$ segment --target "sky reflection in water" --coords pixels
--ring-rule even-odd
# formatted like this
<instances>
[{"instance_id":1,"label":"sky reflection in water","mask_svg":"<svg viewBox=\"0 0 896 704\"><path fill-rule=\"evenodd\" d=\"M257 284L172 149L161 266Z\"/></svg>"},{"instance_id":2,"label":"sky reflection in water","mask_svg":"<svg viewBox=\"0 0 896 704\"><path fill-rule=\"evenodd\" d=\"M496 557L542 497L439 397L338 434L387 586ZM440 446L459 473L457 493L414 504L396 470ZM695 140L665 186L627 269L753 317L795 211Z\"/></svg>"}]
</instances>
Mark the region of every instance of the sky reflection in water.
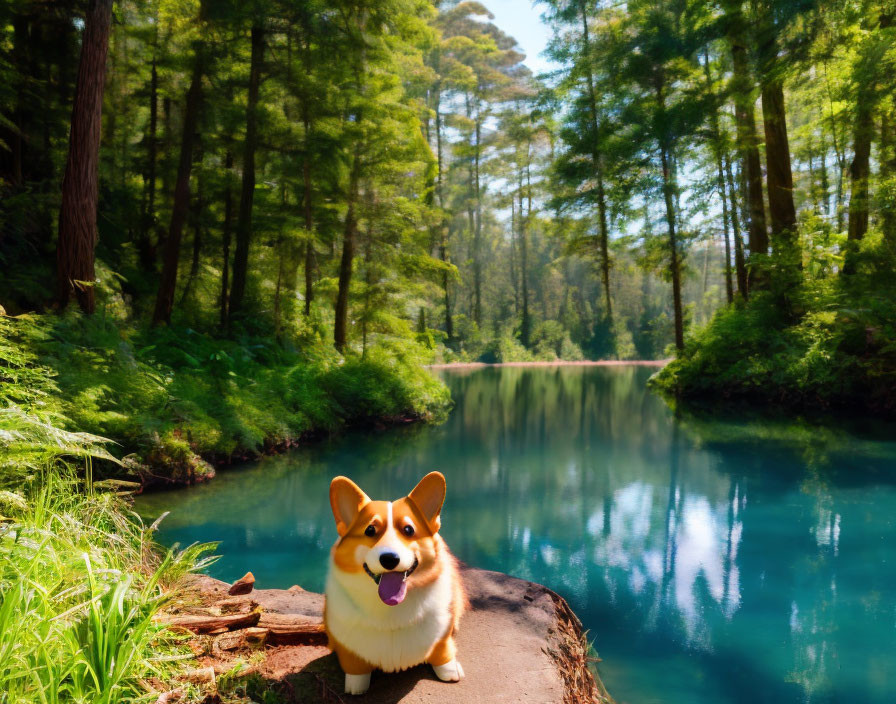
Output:
<instances>
[{"instance_id":1,"label":"sky reflection in water","mask_svg":"<svg viewBox=\"0 0 896 704\"><path fill-rule=\"evenodd\" d=\"M261 586L322 588L327 552L336 536L327 499L327 483L336 473L351 476L376 499L403 496L425 472L439 468L449 480L442 532L457 555L466 562L542 582L567 597L594 638L605 682L619 702L733 703L896 702L896 442L805 423L689 415L677 420L663 402L644 389L650 369L565 367L444 372L458 406L443 426L357 434L221 475L210 486L141 498L137 509L150 518L170 509L160 535L164 543L220 540L222 557L212 574L231 580L252 569Z\"/></svg>"}]
</instances>

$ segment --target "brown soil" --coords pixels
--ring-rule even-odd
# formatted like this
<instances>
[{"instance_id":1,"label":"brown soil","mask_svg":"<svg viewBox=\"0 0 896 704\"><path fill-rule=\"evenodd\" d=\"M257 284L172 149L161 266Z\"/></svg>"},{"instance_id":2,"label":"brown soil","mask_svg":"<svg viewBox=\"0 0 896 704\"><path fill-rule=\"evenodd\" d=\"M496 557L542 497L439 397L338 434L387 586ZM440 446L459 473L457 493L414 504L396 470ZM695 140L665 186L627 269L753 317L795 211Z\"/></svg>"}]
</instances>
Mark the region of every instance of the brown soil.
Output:
<instances>
[{"instance_id":1,"label":"brown soil","mask_svg":"<svg viewBox=\"0 0 896 704\"><path fill-rule=\"evenodd\" d=\"M196 623L206 617L209 627L218 626L212 634L195 635L191 644L199 656L200 668L189 675L194 680L204 680L206 691L215 696L215 676L232 671L239 662L248 664L241 675L254 675L285 700L293 702L424 703L490 704L533 701L539 704L613 704L594 672L580 623L563 598L542 586L497 573L465 568L462 573L472 608L463 618L458 639L458 655L467 675L461 683L439 682L429 666L420 666L401 673L375 673L368 694L356 697L343 694L343 675L334 656L327 650L321 624L323 596L294 587L288 590L256 590L243 597L228 597L228 584L202 576L193 578L181 607L166 615L167 621ZM235 621L253 615L254 626L232 630L221 626L222 619Z\"/></svg>"}]
</instances>

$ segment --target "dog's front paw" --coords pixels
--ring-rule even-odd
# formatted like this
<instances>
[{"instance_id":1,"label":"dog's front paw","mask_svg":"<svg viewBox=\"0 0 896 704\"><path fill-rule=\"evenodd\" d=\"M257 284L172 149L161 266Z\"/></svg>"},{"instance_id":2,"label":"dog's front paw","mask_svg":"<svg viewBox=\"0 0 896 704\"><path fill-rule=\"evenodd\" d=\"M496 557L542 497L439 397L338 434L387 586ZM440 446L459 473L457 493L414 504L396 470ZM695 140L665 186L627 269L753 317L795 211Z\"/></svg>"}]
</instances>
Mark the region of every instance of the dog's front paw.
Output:
<instances>
[{"instance_id":1,"label":"dog's front paw","mask_svg":"<svg viewBox=\"0 0 896 704\"><path fill-rule=\"evenodd\" d=\"M448 682L457 682L464 678L464 672L462 666L455 658L447 663L433 667L435 673L440 680Z\"/></svg>"},{"instance_id":2,"label":"dog's front paw","mask_svg":"<svg viewBox=\"0 0 896 704\"><path fill-rule=\"evenodd\" d=\"M359 675L345 674L345 694L360 695L366 693L369 688L371 679L371 673Z\"/></svg>"}]
</instances>

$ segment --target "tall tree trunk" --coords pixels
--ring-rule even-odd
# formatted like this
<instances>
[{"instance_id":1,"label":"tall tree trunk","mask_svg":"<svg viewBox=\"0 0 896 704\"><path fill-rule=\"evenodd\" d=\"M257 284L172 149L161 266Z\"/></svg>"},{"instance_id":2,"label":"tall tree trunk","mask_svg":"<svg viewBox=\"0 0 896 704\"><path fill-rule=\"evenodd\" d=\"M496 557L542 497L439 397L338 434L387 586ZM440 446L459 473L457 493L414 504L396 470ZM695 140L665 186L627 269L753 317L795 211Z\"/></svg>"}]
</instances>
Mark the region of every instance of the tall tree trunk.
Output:
<instances>
[{"instance_id":1,"label":"tall tree trunk","mask_svg":"<svg viewBox=\"0 0 896 704\"><path fill-rule=\"evenodd\" d=\"M531 320L529 310L528 265L528 230L531 213L531 193L529 197L529 213L524 212L524 194L522 178L524 173L520 167L519 176L519 203L518 208L519 212L520 264L521 314L520 341L524 347L529 347L531 340ZM525 169L528 173L528 162Z\"/></svg>"},{"instance_id":2,"label":"tall tree trunk","mask_svg":"<svg viewBox=\"0 0 896 704\"><path fill-rule=\"evenodd\" d=\"M480 112L477 108L477 115L475 125L474 165L474 187L475 225L473 243L474 295L473 318L479 327L482 323L482 207L480 167L481 133Z\"/></svg>"},{"instance_id":3,"label":"tall tree trunk","mask_svg":"<svg viewBox=\"0 0 896 704\"><path fill-rule=\"evenodd\" d=\"M869 187L871 143L874 130L873 111L873 99L870 87L860 92L856 107L856 116L854 130L854 155L850 168L850 181L851 187L848 222L848 239L843 272L848 275L855 272L855 256L858 245L867 232L869 223Z\"/></svg>"},{"instance_id":4,"label":"tall tree trunk","mask_svg":"<svg viewBox=\"0 0 896 704\"><path fill-rule=\"evenodd\" d=\"M603 155L599 149L600 129L600 121L597 105L597 99L593 73L591 69L591 46L585 1L580 0L579 5L583 36L583 51L585 60L588 67L587 80L590 114L594 136L592 147L592 157L595 174L598 210L599 239L601 259L601 272L605 303L606 321L611 327L613 322L612 301L610 291L610 275L609 234L603 166Z\"/></svg>"},{"instance_id":5,"label":"tall tree trunk","mask_svg":"<svg viewBox=\"0 0 896 704\"><path fill-rule=\"evenodd\" d=\"M255 170L255 157L258 139L257 131L258 115L258 104L265 30L256 23L251 29L251 51L244 149L240 206L236 231L236 243L233 266L233 280L228 310L230 324L242 312L247 281L249 252L252 232L252 212L256 179Z\"/></svg>"},{"instance_id":6,"label":"tall tree trunk","mask_svg":"<svg viewBox=\"0 0 896 704\"><path fill-rule=\"evenodd\" d=\"M314 242L312 198L311 161L310 147L311 123L306 100L303 104L303 123L304 145L305 152L303 156L303 204L304 222L307 238L304 250L304 314L306 318L310 316L314 293L313 288Z\"/></svg>"},{"instance_id":7,"label":"tall tree trunk","mask_svg":"<svg viewBox=\"0 0 896 704\"><path fill-rule=\"evenodd\" d=\"M679 351L684 350L683 325L683 310L681 294L681 263L676 230L677 219L675 205L675 195L677 188L671 164L670 148L665 137L661 136L659 142L663 182L663 193L665 205L669 248L671 281L672 285L673 299L675 344ZM658 74L655 87L657 102L661 115L665 115L664 77Z\"/></svg>"},{"instance_id":8,"label":"tall tree trunk","mask_svg":"<svg viewBox=\"0 0 896 704\"><path fill-rule=\"evenodd\" d=\"M837 182L835 200L835 214L838 233L843 230L843 209L842 205L844 189L844 178L846 167L844 148L839 137L836 116L834 107L835 103L835 96L828 75L827 62L824 61L824 78L830 116L829 121L837 171ZM822 142L824 145L824 133L822 124Z\"/></svg>"},{"instance_id":9,"label":"tall tree trunk","mask_svg":"<svg viewBox=\"0 0 896 704\"><path fill-rule=\"evenodd\" d=\"M717 177L717 190L722 203L722 207L725 253L725 278L727 303L732 303L734 294L731 261L731 252L728 203L722 152L723 148L720 121L717 107L713 106L710 115L710 125L713 139L712 150L716 161ZM704 69L707 89L711 94L713 90L713 83L710 62L709 49L704 49ZM737 213L732 213L735 218Z\"/></svg>"},{"instance_id":10,"label":"tall tree trunk","mask_svg":"<svg viewBox=\"0 0 896 704\"><path fill-rule=\"evenodd\" d=\"M796 212L793 197L793 182L789 144L786 122L783 82L775 77L765 82L762 88L762 102L766 159L769 210L773 251L784 256L789 266L800 267L800 260L796 223Z\"/></svg>"},{"instance_id":11,"label":"tall tree trunk","mask_svg":"<svg viewBox=\"0 0 896 704\"><path fill-rule=\"evenodd\" d=\"M232 189L230 180L234 162L232 152L229 148L225 156L225 184L223 196L224 208L224 218L222 226L222 264L221 287L219 300L220 326L222 330L226 330L228 326L229 276L230 266L230 251L232 235L232 224L233 202Z\"/></svg>"},{"instance_id":12,"label":"tall tree trunk","mask_svg":"<svg viewBox=\"0 0 896 704\"><path fill-rule=\"evenodd\" d=\"M509 269L510 276L513 292L514 314L519 314L520 302L519 279L517 269L517 243L519 228L519 217L517 213L516 200L511 193L510 203L511 207L511 219Z\"/></svg>"},{"instance_id":13,"label":"tall tree trunk","mask_svg":"<svg viewBox=\"0 0 896 704\"><path fill-rule=\"evenodd\" d=\"M742 236L740 227L739 210L737 203L737 191L732 171L731 161L726 153L723 160L725 168L730 212L734 241L735 270L738 290L739 295L746 300L748 295L747 273Z\"/></svg>"},{"instance_id":14,"label":"tall tree trunk","mask_svg":"<svg viewBox=\"0 0 896 704\"><path fill-rule=\"evenodd\" d=\"M203 196L202 161L202 148L201 140L197 147L198 154L197 159L198 172L197 176L196 197L193 203L191 216L193 228L192 254L190 267L186 281L184 285L179 304L182 308L187 299L197 276L199 272L201 251L203 243L201 219L204 206Z\"/></svg>"},{"instance_id":15,"label":"tall tree trunk","mask_svg":"<svg viewBox=\"0 0 896 704\"><path fill-rule=\"evenodd\" d=\"M730 219L732 214L729 213L725 182L721 162L718 166L718 185L722 202L723 210L723 230L724 240L725 262L724 274L726 291L726 299L729 304L733 302L734 296L734 289L731 256Z\"/></svg>"},{"instance_id":16,"label":"tall tree trunk","mask_svg":"<svg viewBox=\"0 0 896 704\"><path fill-rule=\"evenodd\" d=\"M445 211L443 181L442 122L440 107L441 101L441 91L439 87L435 103L435 115L437 170L436 190L439 208L443 212L439 225L439 257L446 265L450 263L448 248L449 225ZM454 339L454 335L449 284L450 283L449 274L447 270L442 275L443 298L445 310L445 321L446 343L451 346Z\"/></svg>"},{"instance_id":17,"label":"tall tree trunk","mask_svg":"<svg viewBox=\"0 0 896 704\"><path fill-rule=\"evenodd\" d=\"M203 103L202 82L205 64L205 48L201 39L196 41L194 61L190 86L186 97L179 159L169 231L165 240L162 272L153 315L153 325L170 324L176 288L180 251L183 229L187 218L190 198L190 180L193 158L193 148L198 122L198 117ZM203 24L206 16L208 0L201 0L199 11L199 23Z\"/></svg>"},{"instance_id":18,"label":"tall tree trunk","mask_svg":"<svg viewBox=\"0 0 896 704\"><path fill-rule=\"evenodd\" d=\"M670 171L667 150L662 146L661 156L664 180L663 188L666 211L667 226L670 256L670 269L673 295L675 346L680 350L684 349L683 328L683 311L681 295L681 282L680 259L677 240L673 194L674 188Z\"/></svg>"},{"instance_id":19,"label":"tall tree trunk","mask_svg":"<svg viewBox=\"0 0 896 704\"><path fill-rule=\"evenodd\" d=\"M732 86L735 108L735 120L738 146L746 188L746 202L748 214L748 242L751 258L755 255L766 255L768 248L768 238L762 188L762 175L759 151L759 140L756 128L754 106L754 85L750 75L747 47L738 24L728 37L731 46L733 73ZM752 262L748 268L748 285L751 289L762 277Z\"/></svg>"},{"instance_id":20,"label":"tall tree trunk","mask_svg":"<svg viewBox=\"0 0 896 704\"><path fill-rule=\"evenodd\" d=\"M156 250L152 242L152 238L156 220L155 207L157 171L158 136L158 80L157 57L155 51L152 58L150 88L150 113L149 132L147 136L147 162L145 207L141 221L140 238L138 242L138 254L141 266L144 271L153 271L156 266Z\"/></svg>"},{"instance_id":21,"label":"tall tree trunk","mask_svg":"<svg viewBox=\"0 0 896 704\"><path fill-rule=\"evenodd\" d=\"M350 175L348 196L347 211L344 225L343 246L340 263L337 296L335 307L334 334L334 345L338 351L344 352L347 338L347 327L349 296L357 230L356 203L358 197L361 154L362 149L360 142L356 146Z\"/></svg>"},{"instance_id":22,"label":"tall tree trunk","mask_svg":"<svg viewBox=\"0 0 896 704\"><path fill-rule=\"evenodd\" d=\"M883 115L881 127L881 148L882 170L892 179L896 174L896 109L892 109ZM889 196L882 205L882 226L884 238L892 248L896 248L896 198Z\"/></svg>"},{"instance_id":23,"label":"tall tree trunk","mask_svg":"<svg viewBox=\"0 0 896 704\"><path fill-rule=\"evenodd\" d=\"M95 278L94 265L98 195L98 166L101 131L102 104L112 12L112 0L92 0L86 15L76 89L73 103L68 156L63 183L56 257L57 267L57 301L60 309L66 308L73 292L83 312L93 313L95 306L94 282Z\"/></svg>"}]
</instances>

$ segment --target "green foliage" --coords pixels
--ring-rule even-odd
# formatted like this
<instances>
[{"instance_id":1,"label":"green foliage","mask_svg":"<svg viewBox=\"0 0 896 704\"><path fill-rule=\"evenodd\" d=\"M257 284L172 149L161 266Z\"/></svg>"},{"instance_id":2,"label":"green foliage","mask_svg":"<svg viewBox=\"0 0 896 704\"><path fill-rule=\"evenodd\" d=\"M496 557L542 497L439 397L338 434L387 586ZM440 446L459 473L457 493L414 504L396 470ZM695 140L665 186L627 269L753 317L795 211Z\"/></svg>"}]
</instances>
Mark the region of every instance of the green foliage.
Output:
<instances>
[{"instance_id":1,"label":"green foliage","mask_svg":"<svg viewBox=\"0 0 896 704\"><path fill-rule=\"evenodd\" d=\"M300 439L305 433L338 430L341 426L404 418L432 418L443 412L450 402L445 386L420 366L431 358L431 352L409 340L394 344L382 339L361 357L348 356L343 360L326 344L312 340L292 349L265 338L219 339L185 328L165 328L149 332L108 323L98 318L72 313L65 316L0 319L5 331L6 362L11 370L0 383L0 394L48 417L61 412L68 426L116 440L110 451L119 456L133 452L156 474L178 481L196 481L212 471L199 457L222 458ZM32 423L32 431L46 431L35 449L36 459L47 445L75 455L78 442L98 453L94 435L67 432L25 416L23 410L0 411L2 430L11 443L22 444L16 424ZM39 404L44 397L50 398L48 410ZM25 381L41 382L25 388ZM43 365L33 365L38 356Z\"/></svg>"},{"instance_id":2,"label":"green foliage","mask_svg":"<svg viewBox=\"0 0 896 704\"><path fill-rule=\"evenodd\" d=\"M694 333L682 354L655 376L655 387L684 398L712 399L737 397L816 408L829 406L879 410L890 415L896 408L896 282L879 265L885 245L879 236L872 235L864 241L858 257L863 271L848 280L832 275L809 278L791 293L787 306L773 293L756 294L746 303L721 308L707 326ZM816 246L821 250L828 236L820 232Z\"/></svg>"},{"instance_id":3,"label":"green foliage","mask_svg":"<svg viewBox=\"0 0 896 704\"><path fill-rule=\"evenodd\" d=\"M151 677L166 679L173 670L163 657L178 652L178 637L152 620L181 576L209 564L201 555L212 546L195 545L181 551L159 552L148 530L135 515L130 515L117 495L96 493L76 477L74 459L104 458L100 438L76 436L26 414L15 414L16 441L7 446L0 475L16 491L0 493L0 507L8 516L0 520L0 689L6 702L74 702L111 704L146 697L143 681ZM8 429L10 415L2 420Z\"/></svg>"}]
</instances>

